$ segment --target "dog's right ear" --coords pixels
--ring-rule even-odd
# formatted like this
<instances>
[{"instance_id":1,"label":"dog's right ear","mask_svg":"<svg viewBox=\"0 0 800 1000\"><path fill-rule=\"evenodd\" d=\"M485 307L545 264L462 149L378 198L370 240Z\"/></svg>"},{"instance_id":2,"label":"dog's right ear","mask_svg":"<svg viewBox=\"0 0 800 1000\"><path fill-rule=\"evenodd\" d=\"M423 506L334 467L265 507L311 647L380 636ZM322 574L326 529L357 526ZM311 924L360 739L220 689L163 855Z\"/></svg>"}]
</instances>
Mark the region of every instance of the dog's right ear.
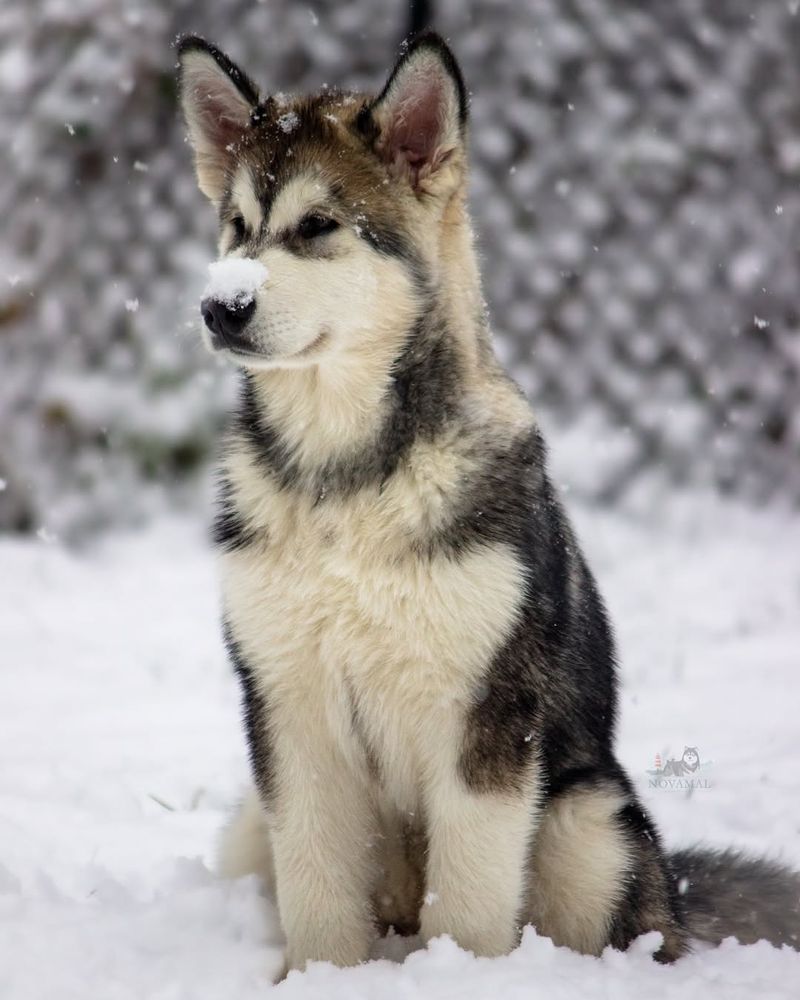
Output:
<instances>
[{"instance_id":1,"label":"dog's right ear","mask_svg":"<svg viewBox=\"0 0 800 1000\"><path fill-rule=\"evenodd\" d=\"M259 97L256 86L228 57L213 45L196 36L185 36L178 43L180 101L194 153L196 170L199 187L214 204L219 204L225 190L236 147L250 123L252 110L258 105Z\"/></svg>"}]
</instances>

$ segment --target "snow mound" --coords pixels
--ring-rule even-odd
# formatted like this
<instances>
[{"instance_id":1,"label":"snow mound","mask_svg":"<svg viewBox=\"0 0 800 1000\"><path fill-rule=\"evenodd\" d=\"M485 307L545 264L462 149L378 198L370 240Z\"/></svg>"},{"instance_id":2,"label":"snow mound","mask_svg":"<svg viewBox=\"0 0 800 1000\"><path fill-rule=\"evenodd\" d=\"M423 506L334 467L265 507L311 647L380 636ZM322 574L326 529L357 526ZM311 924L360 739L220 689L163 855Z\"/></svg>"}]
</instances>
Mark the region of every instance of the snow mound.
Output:
<instances>
[{"instance_id":1,"label":"snow mound","mask_svg":"<svg viewBox=\"0 0 800 1000\"><path fill-rule=\"evenodd\" d=\"M283 963L283 941L275 905L261 896L254 877L224 883L210 872L218 832L249 778L237 686L221 643L215 566L200 525L172 518L74 554L52 540L0 538L0 1000L360 1000L798 1000L800 953L767 945L704 947L666 968L653 959L659 935L643 935L625 954L608 949L598 958L577 955L526 929L520 947L501 959L477 958L443 937L420 949L418 940L389 936L376 944L371 961L351 970L318 963L270 988ZM748 511L688 494L659 517L635 519L576 506L574 512L618 629L623 675L620 756L671 847L701 841L779 857L793 866L800 864L800 787L797 764L800 517L776 510ZM654 754L678 755L686 744L699 746L711 787L690 794L651 787Z\"/></svg>"},{"instance_id":2,"label":"snow mound","mask_svg":"<svg viewBox=\"0 0 800 1000\"><path fill-rule=\"evenodd\" d=\"M64 892L44 879L27 892L11 891L2 896L7 936L0 940L7 1000L100 1000L113 994L114 1000L218 1000L222 997L256 1000L272 995L271 982L282 968L282 943L274 908L260 897L254 878L226 884L215 879L201 863L184 858L160 869L161 885L153 892L134 890L98 867L85 866L83 894ZM625 954L608 949L598 959L556 947L529 927L524 930L521 945L507 957L485 960L459 948L449 937L440 937L407 955L380 957L354 968L341 969L324 962L312 963L304 974L292 972L273 994L287 1000L483 1000L501 995L506 1000L599 1000L609 997L620 1000L776 1000L796 1000L798 953L764 943L742 947L730 939L717 949L698 952L665 969L652 958L661 935L644 935ZM404 940L394 938L383 943L404 946Z\"/></svg>"},{"instance_id":3,"label":"snow mound","mask_svg":"<svg viewBox=\"0 0 800 1000\"><path fill-rule=\"evenodd\" d=\"M203 293L203 298L211 298L229 305L243 305L252 301L257 291L268 279L268 270L260 261L250 258L231 258L211 263L208 267L209 279Z\"/></svg>"}]
</instances>

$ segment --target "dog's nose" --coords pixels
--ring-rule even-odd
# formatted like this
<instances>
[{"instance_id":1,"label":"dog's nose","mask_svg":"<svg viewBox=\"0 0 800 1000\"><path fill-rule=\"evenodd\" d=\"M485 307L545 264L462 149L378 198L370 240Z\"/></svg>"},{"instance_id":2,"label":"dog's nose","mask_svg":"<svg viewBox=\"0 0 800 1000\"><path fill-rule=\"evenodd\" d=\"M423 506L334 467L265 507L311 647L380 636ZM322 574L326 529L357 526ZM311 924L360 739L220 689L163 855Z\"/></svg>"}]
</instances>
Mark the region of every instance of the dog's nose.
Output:
<instances>
[{"instance_id":1,"label":"dog's nose","mask_svg":"<svg viewBox=\"0 0 800 1000\"><path fill-rule=\"evenodd\" d=\"M227 303L208 297L201 302L201 314L206 325L217 340L224 344L235 341L255 311L255 300L244 303Z\"/></svg>"}]
</instances>

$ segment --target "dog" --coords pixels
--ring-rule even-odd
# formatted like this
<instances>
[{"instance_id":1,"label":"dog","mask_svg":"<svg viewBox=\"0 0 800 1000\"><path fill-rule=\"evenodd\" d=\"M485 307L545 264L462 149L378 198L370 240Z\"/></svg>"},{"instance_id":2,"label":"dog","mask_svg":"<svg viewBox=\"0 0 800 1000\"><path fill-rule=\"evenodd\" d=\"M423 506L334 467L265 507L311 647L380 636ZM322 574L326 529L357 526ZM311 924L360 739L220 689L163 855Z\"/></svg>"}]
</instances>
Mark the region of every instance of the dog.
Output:
<instances>
[{"instance_id":1,"label":"dog","mask_svg":"<svg viewBox=\"0 0 800 1000\"><path fill-rule=\"evenodd\" d=\"M597 586L547 471L545 446L526 398L495 358L466 205L468 98L458 63L443 39L430 32L408 43L378 96L327 90L308 97L261 97L253 81L213 45L194 35L179 41L179 91L200 187L218 212L220 259L248 263L257 285L208 293L202 308L208 347L241 369L241 395L222 455L214 536L219 550L225 640L240 686L255 787L224 836L219 863L227 876L257 871L275 897L287 944L286 969L302 969L314 959L350 966L367 960L374 937L389 925L427 940L444 933L482 957L508 954L529 922L559 945L594 955L655 929L663 936L656 958L667 963L687 953L692 939L798 944L800 876L775 863L725 851L668 853L616 755L617 680L612 632Z\"/></svg>"},{"instance_id":2,"label":"dog","mask_svg":"<svg viewBox=\"0 0 800 1000\"><path fill-rule=\"evenodd\" d=\"M691 747L685 747L681 759L670 759L665 763L662 771L658 772L663 775L679 776L690 775L697 771L700 766L700 760L697 748Z\"/></svg>"}]
</instances>

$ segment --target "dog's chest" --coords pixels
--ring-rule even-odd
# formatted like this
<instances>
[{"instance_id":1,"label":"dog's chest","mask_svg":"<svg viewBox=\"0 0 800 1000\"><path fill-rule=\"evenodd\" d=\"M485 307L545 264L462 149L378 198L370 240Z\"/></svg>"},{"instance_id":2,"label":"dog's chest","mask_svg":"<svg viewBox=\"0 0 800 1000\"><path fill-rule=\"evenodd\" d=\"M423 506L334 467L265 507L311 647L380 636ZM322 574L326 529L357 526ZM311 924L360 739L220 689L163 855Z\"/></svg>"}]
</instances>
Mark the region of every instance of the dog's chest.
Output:
<instances>
[{"instance_id":1,"label":"dog's chest","mask_svg":"<svg viewBox=\"0 0 800 1000\"><path fill-rule=\"evenodd\" d=\"M269 539L223 556L223 597L226 614L268 698L301 702L324 690L329 712L354 712L380 758L395 758L401 744L409 747L469 703L496 650L505 641L516 618L523 591L523 570L514 552L505 545L484 545L462 554L421 554L412 546L401 547L387 519L368 507L322 505L288 508L276 503L268 529Z\"/></svg>"}]
</instances>

